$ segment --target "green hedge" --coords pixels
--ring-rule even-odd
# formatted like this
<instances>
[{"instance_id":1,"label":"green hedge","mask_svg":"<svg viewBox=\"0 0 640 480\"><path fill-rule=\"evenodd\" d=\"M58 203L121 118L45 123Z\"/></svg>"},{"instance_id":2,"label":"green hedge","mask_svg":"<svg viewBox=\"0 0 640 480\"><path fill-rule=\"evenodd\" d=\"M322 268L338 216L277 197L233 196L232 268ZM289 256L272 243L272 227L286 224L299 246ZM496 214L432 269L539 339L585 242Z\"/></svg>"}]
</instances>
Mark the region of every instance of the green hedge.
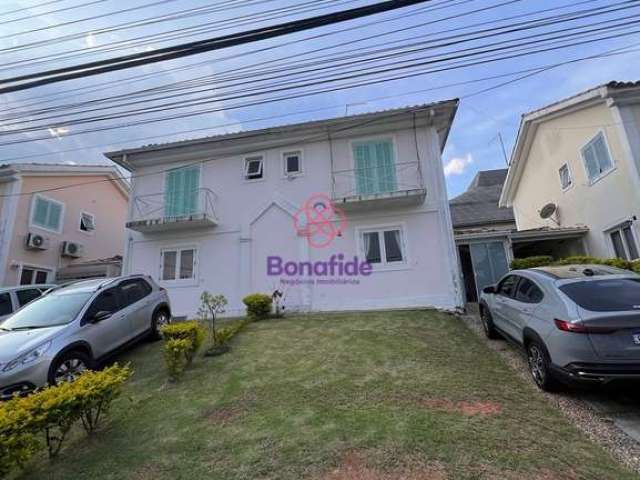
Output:
<instances>
[{"instance_id":1,"label":"green hedge","mask_svg":"<svg viewBox=\"0 0 640 480\"><path fill-rule=\"evenodd\" d=\"M640 273L640 260L633 261L629 261L617 258L604 259L595 257L585 256L572 256L556 260L550 256L534 256L523 258L516 258L511 263L511 270L531 268L545 266L581 264L593 264L606 265L627 270L631 270Z\"/></svg>"},{"instance_id":2,"label":"green hedge","mask_svg":"<svg viewBox=\"0 0 640 480\"><path fill-rule=\"evenodd\" d=\"M87 433L92 434L98 426L100 421L115 399L121 394L122 386L133 372L128 366L121 367L116 364L99 372L87 371L72 383L68 382L39 390L25 397L17 397L0 404L0 478L15 469L21 467L36 453L46 447L49 457L53 458L58 454L70 429L80 421Z\"/></svg>"},{"instance_id":3,"label":"green hedge","mask_svg":"<svg viewBox=\"0 0 640 480\"><path fill-rule=\"evenodd\" d=\"M243 302L247 308L247 313L250 319L255 320L259 320L267 318L271 314L272 308L272 298L270 295L259 293L254 293L243 298Z\"/></svg>"}]
</instances>

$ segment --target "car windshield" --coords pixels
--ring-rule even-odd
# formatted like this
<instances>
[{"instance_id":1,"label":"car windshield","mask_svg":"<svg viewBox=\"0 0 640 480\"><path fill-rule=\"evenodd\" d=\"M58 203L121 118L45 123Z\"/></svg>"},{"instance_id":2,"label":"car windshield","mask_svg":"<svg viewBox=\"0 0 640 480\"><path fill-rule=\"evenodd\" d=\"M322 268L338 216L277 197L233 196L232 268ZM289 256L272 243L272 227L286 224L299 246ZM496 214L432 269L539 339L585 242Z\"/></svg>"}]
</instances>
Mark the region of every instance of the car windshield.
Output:
<instances>
[{"instance_id":1,"label":"car windshield","mask_svg":"<svg viewBox=\"0 0 640 480\"><path fill-rule=\"evenodd\" d=\"M613 279L607 279L577 282L564 285L559 287L561 291L565 294L581 307L587 310L600 312L615 311L640 310L640 279L630 278L617 278Z\"/></svg>"},{"instance_id":2,"label":"car windshield","mask_svg":"<svg viewBox=\"0 0 640 480\"><path fill-rule=\"evenodd\" d=\"M69 323L74 319L91 296L93 292L87 291L83 291L67 292L61 291L59 292L53 292L38 299L30 303L10 317L2 324L1 328L7 330L15 330L37 328L43 328L62 325Z\"/></svg>"}]
</instances>

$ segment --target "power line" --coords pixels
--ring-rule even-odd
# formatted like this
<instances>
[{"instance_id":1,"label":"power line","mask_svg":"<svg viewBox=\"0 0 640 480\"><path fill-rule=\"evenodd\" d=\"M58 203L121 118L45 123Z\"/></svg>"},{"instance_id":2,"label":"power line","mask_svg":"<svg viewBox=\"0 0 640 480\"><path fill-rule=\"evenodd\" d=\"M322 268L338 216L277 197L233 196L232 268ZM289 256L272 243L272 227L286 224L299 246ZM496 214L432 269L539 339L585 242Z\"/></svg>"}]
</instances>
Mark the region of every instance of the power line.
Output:
<instances>
[{"instance_id":1,"label":"power line","mask_svg":"<svg viewBox=\"0 0 640 480\"><path fill-rule=\"evenodd\" d=\"M244 44L337 23L364 17L421 3L425 3L432 0L388 0L368 6L355 8L272 26L259 28L249 31L189 43L121 57L32 74L1 80L0 85L15 84L0 89L0 93L6 93L76 78L82 78L103 73L189 56L201 53ZM29 82L24 80L34 80Z\"/></svg>"},{"instance_id":2,"label":"power line","mask_svg":"<svg viewBox=\"0 0 640 480\"><path fill-rule=\"evenodd\" d=\"M2 25L28 20L42 16L76 9L80 8L94 5L102 3L109 1L110 0L93 0L91 1L76 5L53 10L25 16L15 19L7 20L0 22L0 25ZM28 7L19 10L29 10L35 7ZM56 3L54 2L47 2L50 3Z\"/></svg>"}]
</instances>

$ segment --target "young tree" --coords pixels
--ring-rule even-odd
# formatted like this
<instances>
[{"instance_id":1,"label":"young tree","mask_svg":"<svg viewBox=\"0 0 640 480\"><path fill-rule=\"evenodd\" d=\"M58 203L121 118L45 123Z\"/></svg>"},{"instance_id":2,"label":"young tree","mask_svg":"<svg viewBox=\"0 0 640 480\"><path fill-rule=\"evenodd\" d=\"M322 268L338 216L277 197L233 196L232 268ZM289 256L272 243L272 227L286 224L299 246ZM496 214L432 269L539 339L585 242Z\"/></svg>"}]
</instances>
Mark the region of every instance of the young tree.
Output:
<instances>
[{"instance_id":1,"label":"young tree","mask_svg":"<svg viewBox=\"0 0 640 480\"><path fill-rule=\"evenodd\" d=\"M210 331L210 342L213 344L217 343L217 339L215 327L216 316L225 312L225 308L228 302L224 295L213 295L207 291L203 291L200 298L201 300L201 305L198 314L201 320L209 323Z\"/></svg>"}]
</instances>

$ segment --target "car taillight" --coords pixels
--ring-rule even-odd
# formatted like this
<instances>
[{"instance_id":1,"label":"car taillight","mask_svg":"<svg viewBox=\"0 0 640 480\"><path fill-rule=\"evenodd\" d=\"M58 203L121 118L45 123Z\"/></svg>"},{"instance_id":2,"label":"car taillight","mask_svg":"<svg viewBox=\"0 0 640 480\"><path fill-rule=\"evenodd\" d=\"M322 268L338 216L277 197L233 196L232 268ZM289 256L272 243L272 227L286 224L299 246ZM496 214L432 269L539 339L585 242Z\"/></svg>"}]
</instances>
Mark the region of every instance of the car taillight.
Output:
<instances>
[{"instance_id":1,"label":"car taillight","mask_svg":"<svg viewBox=\"0 0 640 480\"><path fill-rule=\"evenodd\" d=\"M558 329L566 332L577 333L589 333L588 329L584 324L574 323L558 319L555 319L554 321Z\"/></svg>"}]
</instances>

